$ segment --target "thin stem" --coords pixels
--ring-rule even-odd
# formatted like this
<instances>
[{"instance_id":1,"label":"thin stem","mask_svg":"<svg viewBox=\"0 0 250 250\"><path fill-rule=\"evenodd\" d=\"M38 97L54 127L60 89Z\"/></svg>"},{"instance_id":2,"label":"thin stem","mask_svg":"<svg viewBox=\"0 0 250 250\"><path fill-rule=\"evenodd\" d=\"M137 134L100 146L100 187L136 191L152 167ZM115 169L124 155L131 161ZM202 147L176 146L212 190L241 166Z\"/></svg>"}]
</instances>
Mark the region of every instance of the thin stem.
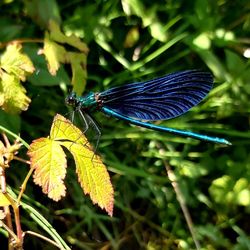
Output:
<instances>
[{"instance_id":1,"label":"thin stem","mask_svg":"<svg viewBox=\"0 0 250 250\"><path fill-rule=\"evenodd\" d=\"M11 250L13 249L12 244L14 238L15 242L17 238L13 231L13 228L9 206L4 206L3 208L4 210L6 225L2 222L3 227L5 228L9 235L8 239L9 245L9 250ZM6 186L5 169L2 167L0 167L0 177L1 189L1 193L5 195L6 197ZM3 135L6 144L8 144L8 139L7 141L5 140L7 137L5 138ZM15 237L12 236L14 235Z\"/></svg>"},{"instance_id":2,"label":"thin stem","mask_svg":"<svg viewBox=\"0 0 250 250\"><path fill-rule=\"evenodd\" d=\"M13 232L13 225L12 223L10 210L9 206L4 206L5 220L7 225L9 229ZM11 238L9 238L9 241L11 241Z\"/></svg>"},{"instance_id":3,"label":"thin stem","mask_svg":"<svg viewBox=\"0 0 250 250\"><path fill-rule=\"evenodd\" d=\"M30 165L30 161L26 160L16 156L14 156L13 159L14 159L27 164Z\"/></svg>"},{"instance_id":4,"label":"thin stem","mask_svg":"<svg viewBox=\"0 0 250 250\"><path fill-rule=\"evenodd\" d=\"M22 184L21 187L18 197L17 202L18 207L20 205L20 201L23 194L26 188L27 184L28 181L33 172L33 170L35 169L31 168L25 178L25 179Z\"/></svg>"},{"instance_id":5,"label":"thin stem","mask_svg":"<svg viewBox=\"0 0 250 250\"><path fill-rule=\"evenodd\" d=\"M26 38L22 39L18 39L3 43L0 43L0 48L6 47L8 45L14 43L44 43L44 40L42 39L29 39Z\"/></svg>"},{"instance_id":6,"label":"thin stem","mask_svg":"<svg viewBox=\"0 0 250 250\"><path fill-rule=\"evenodd\" d=\"M19 206L15 206L13 207L15 219L16 229L18 240L18 246L22 246L23 242L23 232L21 228L20 215L19 210Z\"/></svg>"},{"instance_id":7,"label":"thin stem","mask_svg":"<svg viewBox=\"0 0 250 250\"><path fill-rule=\"evenodd\" d=\"M0 181L1 187L1 191L4 195L6 192L6 182L5 175L5 171L3 167L0 167Z\"/></svg>"},{"instance_id":8,"label":"thin stem","mask_svg":"<svg viewBox=\"0 0 250 250\"><path fill-rule=\"evenodd\" d=\"M10 143L5 133L2 133L2 136L5 143L5 147L7 148L10 147Z\"/></svg>"},{"instance_id":9,"label":"thin stem","mask_svg":"<svg viewBox=\"0 0 250 250\"><path fill-rule=\"evenodd\" d=\"M5 193L5 197L7 198L11 205L13 209L14 213L16 227L17 239L15 243L16 243L16 246L21 247L23 243L23 232L22 232L20 220L19 207L13 199L8 193Z\"/></svg>"},{"instance_id":10,"label":"thin stem","mask_svg":"<svg viewBox=\"0 0 250 250\"><path fill-rule=\"evenodd\" d=\"M28 149L29 148L29 144L27 143L20 137L14 133L5 128L6 127L0 126L0 130L4 131L5 132L13 137L19 141Z\"/></svg>"},{"instance_id":11,"label":"thin stem","mask_svg":"<svg viewBox=\"0 0 250 250\"><path fill-rule=\"evenodd\" d=\"M2 220L1 223L1 227L3 227L9 234L9 236L10 234L12 238L15 239L16 243L18 240L18 239L16 235L10 227L9 229L9 225L8 227Z\"/></svg>"},{"instance_id":12,"label":"thin stem","mask_svg":"<svg viewBox=\"0 0 250 250\"><path fill-rule=\"evenodd\" d=\"M183 195L180 189L179 185L177 181L177 178L174 172L171 168L167 161L163 160L162 160L164 165L169 179L174 190L176 194L177 199L180 205L186 221L190 232L192 236L193 240L197 250L200 250L201 248L200 244L197 238L196 239L195 230L193 224L192 219L187 206ZM159 148L161 152L165 151L163 148L159 146L158 148Z\"/></svg>"},{"instance_id":13,"label":"thin stem","mask_svg":"<svg viewBox=\"0 0 250 250\"><path fill-rule=\"evenodd\" d=\"M44 240L50 243L59 248L61 247L54 241L53 241L50 239L44 236L32 231L26 231L25 230L24 235L27 234L29 234L35 236Z\"/></svg>"}]
</instances>

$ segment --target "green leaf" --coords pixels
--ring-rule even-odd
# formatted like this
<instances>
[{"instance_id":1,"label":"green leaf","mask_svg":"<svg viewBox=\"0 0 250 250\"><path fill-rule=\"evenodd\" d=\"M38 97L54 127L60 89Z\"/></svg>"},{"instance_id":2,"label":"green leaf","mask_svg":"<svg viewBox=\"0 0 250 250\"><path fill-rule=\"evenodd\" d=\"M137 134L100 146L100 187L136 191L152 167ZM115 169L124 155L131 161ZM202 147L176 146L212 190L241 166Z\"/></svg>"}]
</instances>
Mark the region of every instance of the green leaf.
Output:
<instances>
[{"instance_id":1,"label":"green leaf","mask_svg":"<svg viewBox=\"0 0 250 250\"><path fill-rule=\"evenodd\" d=\"M49 30L50 28L51 34L50 32L51 38L51 39L59 43L65 43L72 46L80 51L85 54L87 54L89 50L86 44L79 39L79 38L74 35L67 36L63 34L60 30L59 26L56 22L52 21L50 21Z\"/></svg>"},{"instance_id":2,"label":"green leaf","mask_svg":"<svg viewBox=\"0 0 250 250\"><path fill-rule=\"evenodd\" d=\"M160 22L156 14L155 8L154 6L150 7L145 7L145 6L142 1L136 0L124 0L121 2L125 13L129 15L135 14L136 15L142 19L143 25L145 27L149 27L152 37L162 42L166 42L167 36L164 27Z\"/></svg>"},{"instance_id":3,"label":"green leaf","mask_svg":"<svg viewBox=\"0 0 250 250\"><path fill-rule=\"evenodd\" d=\"M234 185L234 180L229 176L225 175L219 178L218 178L212 182L212 184L209 189L210 194L213 198L215 202L219 203L228 204L229 201L231 201L232 194L232 190Z\"/></svg>"},{"instance_id":4,"label":"green leaf","mask_svg":"<svg viewBox=\"0 0 250 250\"><path fill-rule=\"evenodd\" d=\"M213 181L211 186L209 190L211 195L216 202L224 205L227 204L235 204L243 206L249 206L250 202L249 181L245 178L241 178L236 181L232 178L229 176L224 176L222 177L217 179Z\"/></svg>"},{"instance_id":5,"label":"green leaf","mask_svg":"<svg viewBox=\"0 0 250 250\"><path fill-rule=\"evenodd\" d=\"M34 170L34 182L38 185L42 187L42 191L46 194L48 194L48 197L56 201L60 200L65 194L65 186L63 182L66 174L66 156L59 143L48 138L39 138L41 139L34 140L30 146L28 152L31 162L31 166Z\"/></svg>"},{"instance_id":6,"label":"green leaf","mask_svg":"<svg viewBox=\"0 0 250 250\"><path fill-rule=\"evenodd\" d=\"M143 25L146 27L152 23L152 19L154 18L154 13L145 8L145 7L141 1L137 0L123 0L121 1L123 8L124 12L128 15L130 15L134 14L141 18L143 22Z\"/></svg>"},{"instance_id":7,"label":"green leaf","mask_svg":"<svg viewBox=\"0 0 250 250\"><path fill-rule=\"evenodd\" d=\"M45 0L41 1L37 0L25 0L24 3L28 14L34 21L35 22L42 26L42 27L47 28L48 25L50 20L54 20L59 23L61 22L61 19L58 6L56 1L54 0Z\"/></svg>"},{"instance_id":8,"label":"green leaf","mask_svg":"<svg viewBox=\"0 0 250 250\"><path fill-rule=\"evenodd\" d=\"M8 42L18 37L21 37L22 35L22 30L23 32L22 26L19 22L18 24L14 18L9 15L7 16L6 14L6 16L1 18L0 21L1 32L0 33L0 41L3 42ZM4 8L1 5L0 3L0 8Z\"/></svg>"},{"instance_id":9,"label":"green leaf","mask_svg":"<svg viewBox=\"0 0 250 250\"><path fill-rule=\"evenodd\" d=\"M86 86L87 72L84 68L83 70L83 65L86 65L86 62L87 58L85 54L81 54L73 52L69 52L68 55L69 60L71 61L72 75L73 75L72 79L73 91L80 95L82 94Z\"/></svg>"},{"instance_id":10,"label":"green leaf","mask_svg":"<svg viewBox=\"0 0 250 250\"><path fill-rule=\"evenodd\" d=\"M2 110L0 110L0 118L1 126L6 128L7 129L8 129L15 133L20 133L21 119L19 115L14 115L8 114Z\"/></svg>"},{"instance_id":11,"label":"green leaf","mask_svg":"<svg viewBox=\"0 0 250 250\"><path fill-rule=\"evenodd\" d=\"M94 204L98 204L101 208L106 210L111 217L113 213L114 197L114 193L108 172L100 157L95 154L91 146L83 133L68 120L60 115L56 115L52 125L49 138L41 138L33 141L29 150L28 153L31 159L31 167L35 169L34 176L35 183L41 186L44 193L54 200L58 200L65 195L65 187L63 183L66 172L66 162L65 155L61 146L66 147L74 157L78 179L85 194L89 194Z\"/></svg>"},{"instance_id":12,"label":"green leaf","mask_svg":"<svg viewBox=\"0 0 250 250\"><path fill-rule=\"evenodd\" d=\"M165 30L165 28L159 21L155 20L154 21L150 26L150 30L152 37L153 37L158 40L162 42L166 42L167 38L167 34Z\"/></svg>"},{"instance_id":13,"label":"green leaf","mask_svg":"<svg viewBox=\"0 0 250 250\"><path fill-rule=\"evenodd\" d=\"M56 74L57 75L51 75L48 69L47 63L44 57L38 54L38 51L40 51L40 47L39 49L38 46L26 45L24 49L31 59L36 66L36 73L31 75L28 77L28 81L34 85L39 86L57 86L61 84L62 83L67 84L71 83L68 75L66 71L63 66L63 65L59 68Z\"/></svg>"},{"instance_id":14,"label":"green leaf","mask_svg":"<svg viewBox=\"0 0 250 250\"><path fill-rule=\"evenodd\" d=\"M242 206L249 206L250 202L250 196L249 185L249 181L245 178L241 178L237 180L234 187L235 199L236 203Z\"/></svg>"}]
</instances>

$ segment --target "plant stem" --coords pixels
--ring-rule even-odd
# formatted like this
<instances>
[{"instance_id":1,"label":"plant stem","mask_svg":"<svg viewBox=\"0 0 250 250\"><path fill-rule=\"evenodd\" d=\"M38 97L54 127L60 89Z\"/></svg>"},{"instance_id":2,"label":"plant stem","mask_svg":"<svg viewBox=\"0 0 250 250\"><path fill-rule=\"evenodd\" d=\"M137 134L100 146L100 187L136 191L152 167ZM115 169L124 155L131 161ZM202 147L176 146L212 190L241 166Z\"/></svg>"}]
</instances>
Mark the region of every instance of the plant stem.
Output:
<instances>
[{"instance_id":1,"label":"plant stem","mask_svg":"<svg viewBox=\"0 0 250 250\"><path fill-rule=\"evenodd\" d=\"M32 231L25 231L24 234L29 234L35 236L44 240L50 243L59 248L61 247L54 241L53 241L50 239L44 236Z\"/></svg>"},{"instance_id":2,"label":"plant stem","mask_svg":"<svg viewBox=\"0 0 250 250\"><path fill-rule=\"evenodd\" d=\"M26 188L27 183L29 179L32 174L34 169L31 168L26 176L24 181L23 182L21 186L21 189L18 196L17 202L18 206L20 205L20 201L23 194Z\"/></svg>"}]
</instances>

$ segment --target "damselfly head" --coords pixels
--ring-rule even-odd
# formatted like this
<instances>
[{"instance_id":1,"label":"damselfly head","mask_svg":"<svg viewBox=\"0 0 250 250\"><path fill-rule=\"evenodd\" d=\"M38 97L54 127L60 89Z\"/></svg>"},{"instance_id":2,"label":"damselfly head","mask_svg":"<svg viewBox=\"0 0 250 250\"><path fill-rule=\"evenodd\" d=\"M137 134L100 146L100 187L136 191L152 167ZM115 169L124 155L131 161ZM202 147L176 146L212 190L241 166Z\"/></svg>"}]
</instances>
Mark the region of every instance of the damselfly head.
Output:
<instances>
[{"instance_id":1,"label":"damselfly head","mask_svg":"<svg viewBox=\"0 0 250 250\"><path fill-rule=\"evenodd\" d=\"M75 92L71 92L65 99L65 102L67 105L75 107L77 104L77 97Z\"/></svg>"}]
</instances>

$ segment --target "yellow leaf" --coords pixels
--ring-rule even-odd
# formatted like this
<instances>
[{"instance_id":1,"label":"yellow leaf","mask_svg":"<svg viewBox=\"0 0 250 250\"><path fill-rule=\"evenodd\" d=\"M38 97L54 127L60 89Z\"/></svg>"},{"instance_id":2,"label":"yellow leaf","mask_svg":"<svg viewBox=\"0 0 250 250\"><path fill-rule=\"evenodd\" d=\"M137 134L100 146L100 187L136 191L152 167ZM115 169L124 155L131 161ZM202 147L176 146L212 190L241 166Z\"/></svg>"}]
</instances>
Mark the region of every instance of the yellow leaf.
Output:
<instances>
[{"instance_id":1,"label":"yellow leaf","mask_svg":"<svg viewBox=\"0 0 250 250\"><path fill-rule=\"evenodd\" d=\"M17 78L23 80L21 81L25 81L28 74L33 73L35 69L31 61L28 56L21 52L22 47L20 44L15 43L15 44L9 44L6 50L1 57L0 63L0 67L6 72L10 74L12 74Z\"/></svg>"},{"instance_id":2,"label":"yellow leaf","mask_svg":"<svg viewBox=\"0 0 250 250\"><path fill-rule=\"evenodd\" d=\"M76 171L78 175L78 179L85 194L89 194L92 201L95 205L97 203L101 208L106 210L111 217L113 212L114 198L114 193L112 185L110 179L109 175L105 166L102 162L100 157L95 154L90 144L85 136L80 129L76 127L67 119L60 115L56 115L54 119L50 134L50 138L56 141L68 149L73 156L75 161L76 167Z\"/></svg>"},{"instance_id":3,"label":"yellow leaf","mask_svg":"<svg viewBox=\"0 0 250 250\"><path fill-rule=\"evenodd\" d=\"M110 179L109 175L105 166L102 162L100 157L94 153L92 149L88 143L86 145L64 141L65 142L60 143L70 151L74 158L76 166L76 171L78 175L78 179L85 194L89 194L92 201L95 205L97 203L101 208L106 210L111 217L113 213L114 195L113 188Z\"/></svg>"},{"instance_id":4,"label":"yellow leaf","mask_svg":"<svg viewBox=\"0 0 250 250\"><path fill-rule=\"evenodd\" d=\"M88 51L88 46L77 37L73 35L67 36L61 32L59 25L51 19L49 27L50 33L46 33L44 43L44 49L40 52L45 55L48 65L49 70L52 75L55 75L59 68L61 63L69 63L71 66L73 78L72 81L73 89L78 95L82 94L86 84L87 72L86 67L86 63ZM66 50L61 44L67 44L74 48L74 52ZM75 52L76 49L81 52Z\"/></svg>"},{"instance_id":5,"label":"yellow leaf","mask_svg":"<svg viewBox=\"0 0 250 250\"><path fill-rule=\"evenodd\" d=\"M13 114L17 114L23 110L27 110L30 100L25 94L26 92L25 88L21 85L20 81L25 81L28 74L33 73L35 69L31 61L28 56L21 52L22 48L20 44L15 43L15 44L9 44L6 50L1 57L0 62L0 105L2 109L9 113Z\"/></svg>"},{"instance_id":6,"label":"yellow leaf","mask_svg":"<svg viewBox=\"0 0 250 250\"><path fill-rule=\"evenodd\" d=\"M35 183L41 186L44 193L48 194L49 197L55 200L58 200L65 195L65 188L63 181L65 177L66 161L64 153L61 146L66 147L74 157L78 179L85 194L89 194L94 204L98 204L101 208L106 210L111 217L112 217L114 201L114 193L108 172L100 157L95 154L90 144L84 134L67 119L60 115L56 115L52 125L49 138L41 138L32 142L31 146L28 153L31 159L31 167L35 169L34 178Z\"/></svg>"},{"instance_id":7,"label":"yellow leaf","mask_svg":"<svg viewBox=\"0 0 250 250\"><path fill-rule=\"evenodd\" d=\"M44 54L47 61L49 70L52 75L56 75L56 73L60 66L60 62L65 62L66 51L64 47L60 45L59 45L49 38L49 37L48 33L46 33L44 41L44 48L42 52Z\"/></svg>"},{"instance_id":8,"label":"yellow leaf","mask_svg":"<svg viewBox=\"0 0 250 250\"><path fill-rule=\"evenodd\" d=\"M58 141L58 142L63 141L68 141L72 144L81 144L85 145L88 142L86 138L80 129L74 126L69 120L62 116L58 114L54 118L50 133L50 136L51 140Z\"/></svg>"},{"instance_id":9,"label":"yellow leaf","mask_svg":"<svg viewBox=\"0 0 250 250\"><path fill-rule=\"evenodd\" d=\"M3 110L9 113L14 114L20 113L22 111L27 110L28 106L30 102L31 101L29 97L25 95L26 91L24 87L22 86L18 77L12 74L2 73L0 80L0 105Z\"/></svg>"},{"instance_id":10,"label":"yellow leaf","mask_svg":"<svg viewBox=\"0 0 250 250\"><path fill-rule=\"evenodd\" d=\"M11 205L11 203L10 202L2 192L0 192L0 207Z\"/></svg>"},{"instance_id":11,"label":"yellow leaf","mask_svg":"<svg viewBox=\"0 0 250 250\"><path fill-rule=\"evenodd\" d=\"M60 200L65 194L65 186L63 182L66 174L66 158L65 154L60 145L57 141L54 141L49 138L39 138L41 139L34 140L30 146L28 153L31 163L31 167L34 168L34 182L42 187L42 191L46 194L48 194L48 197L56 201Z\"/></svg>"}]
</instances>

